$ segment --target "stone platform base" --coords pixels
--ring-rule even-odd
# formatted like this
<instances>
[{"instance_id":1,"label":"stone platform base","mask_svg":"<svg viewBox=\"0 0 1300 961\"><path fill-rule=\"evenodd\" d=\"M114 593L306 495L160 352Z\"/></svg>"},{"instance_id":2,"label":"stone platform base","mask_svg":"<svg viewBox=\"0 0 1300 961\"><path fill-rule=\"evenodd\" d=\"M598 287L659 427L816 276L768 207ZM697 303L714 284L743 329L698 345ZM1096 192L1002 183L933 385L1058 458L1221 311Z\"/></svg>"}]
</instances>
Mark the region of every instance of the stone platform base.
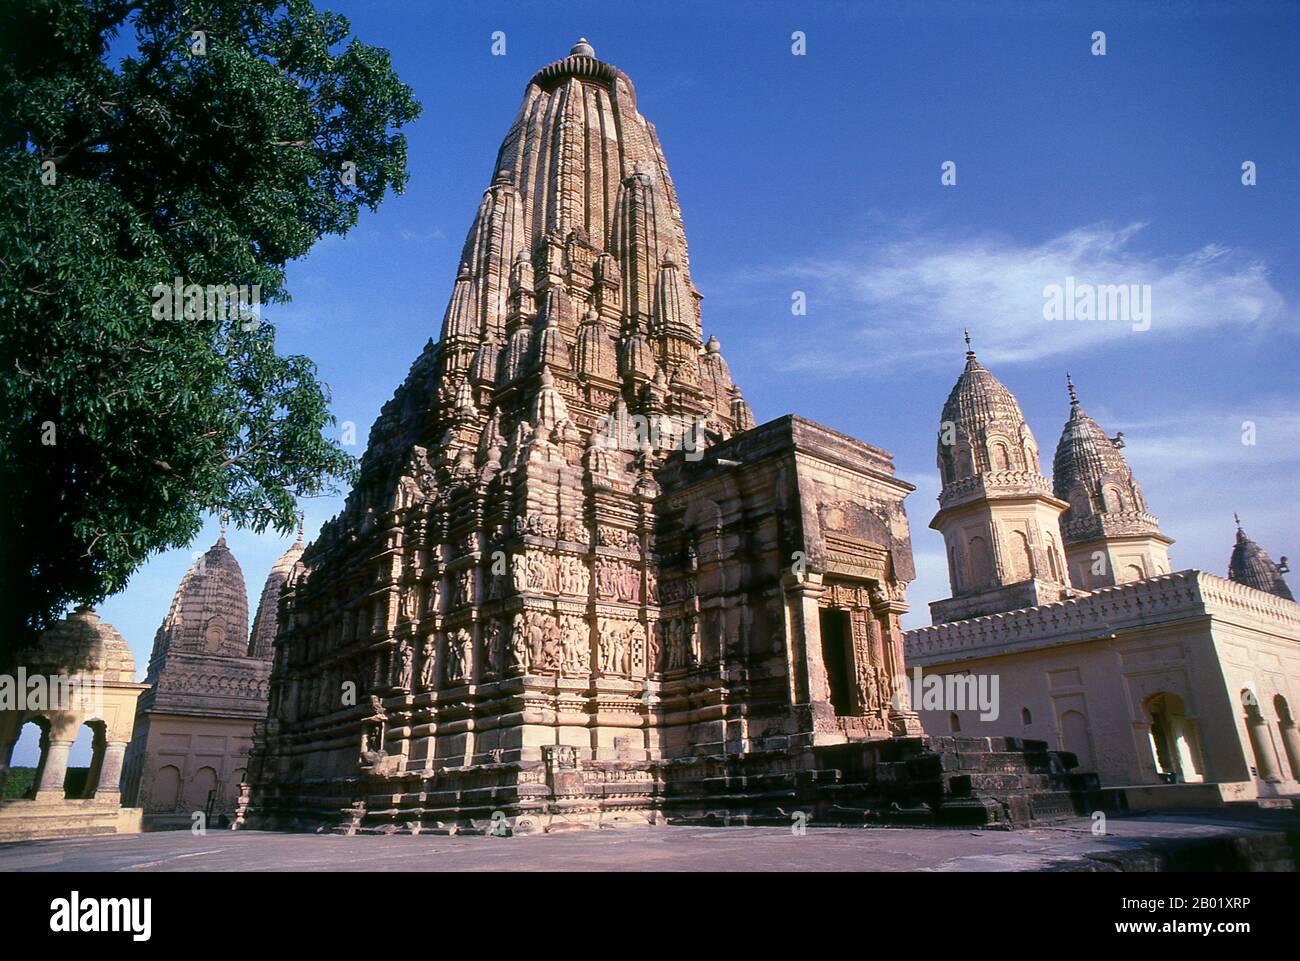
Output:
<instances>
[{"instance_id":1,"label":"stone platform base","mask_svg":"<svg viewBox=\"0 0 1300 961\"><path fill-rule=\"evenodd\" d=\"M1074 756L1048 750L1045 742L1008 738L902 737L814 747L795 752L775 751L651 761L578 760L574 748L547 748L544 760L484 765L288 785L256 784L247 789L235 827L276 830L324 830L339 833L514 833L660 824L739 825L912 825L1014 828L1085 814L1096 808L1096 776L1070 774Z\"/></svg>"},{"instance_id":2,"label":"stone platform base","mask_svg":"<svg viewBox=\"0 0 1300 961\"><path fill-rule=\"evenodd\" d=\"M132 833L141 832L141 808L120 808L116 800L38 799L33 800L19 799L0 802L0 842Z\"/></svg>"},{"instance_id":3,"label":"stone platform base","mask_svg":"<svg viewBox=\"0 0 1300 961\"><path fill-rule=\"evenodd\" d=\"M1254 781L1119 786L1103 789L1102 804L1106 810L1131 811L1193 808L1198 809L1221 808L1229 805L1284 809L1300 808L1300 795L1267 795L1260 792Z\"/></svg>"}]
</instances>

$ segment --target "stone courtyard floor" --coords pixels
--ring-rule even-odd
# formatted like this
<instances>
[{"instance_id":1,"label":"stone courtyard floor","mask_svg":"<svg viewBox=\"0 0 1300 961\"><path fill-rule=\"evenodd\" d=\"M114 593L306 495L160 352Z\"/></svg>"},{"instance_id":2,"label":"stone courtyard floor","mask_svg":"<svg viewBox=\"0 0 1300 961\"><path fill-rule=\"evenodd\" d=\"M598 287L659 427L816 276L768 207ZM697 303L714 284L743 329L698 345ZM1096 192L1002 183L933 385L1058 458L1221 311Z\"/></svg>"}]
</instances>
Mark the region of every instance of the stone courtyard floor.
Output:
<instances>
[{"instance_id":1,"label":"stone courtyard floor","mask_svg":"<svg viewBox=\"0 0 1300 961\"><path fill-rule=\"evenodd\" d=\"M1238 857L1246 850L1254 868L1284 868L1300 844L1300 811L1179 812L1108 818L1105 836L1093 835L1091 822L1083 818L1049 827L1010 832L895 828L810 828L800 837L788 829L667 827L555 832L507 838L460 835L342 836L213 830L201 837L184 831L0 844L0 871L688 871L991 871L1204 869L1205 858Z\"/></svg>"}]
</instances>

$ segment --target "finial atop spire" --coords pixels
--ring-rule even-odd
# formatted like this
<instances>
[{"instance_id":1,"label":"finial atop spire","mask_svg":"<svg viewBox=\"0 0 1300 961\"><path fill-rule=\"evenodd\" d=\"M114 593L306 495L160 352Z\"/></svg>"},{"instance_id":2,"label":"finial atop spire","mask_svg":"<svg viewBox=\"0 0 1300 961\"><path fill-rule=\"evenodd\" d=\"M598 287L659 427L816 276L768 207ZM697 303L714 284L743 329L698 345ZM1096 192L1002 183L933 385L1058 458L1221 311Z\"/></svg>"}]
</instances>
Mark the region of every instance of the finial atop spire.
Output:
<instances>
[{"instance_id":1,"label":"finial atop spire","mask_svg":"<svg viewBox=\"0 0 1300 961\"><path fill-rule=\"evenodd\" d=\"M1079 404L1075 388L1070 373L1067 371L1067 387L1072 407Z\"/></svg>"},{"instance_id":2,"label":"finial atop spire","mask_svg":"<svg viewBox=\"0 0 1300 961\"><path fill-rule=\"evenodd\" d=\"M964 328L964 338L967 348L967 355L973 355L973 350L971 346L971 339L968 328Z\"/></svg>"},{"instance_id":3,"label":"finial atop spire","mask_svg":"<svg viewBox=\"0 0 1300 961\"><path fill-rule=\"evenodd\" d=\"M224 541L229 517L228 512L223 511L220 517L220 540Z\"/></svg>"},{"instance_id":4,"label":"finial atop spire","mask_svg":"<svg viewBox=\"0 0 1300 961\"><path fill-rule=\"evenodd\" d=\"M595 57L594 49L585 37L580 37L570 51L570 56L578 56Z\"/></svg>"},{"instance_id":5,"label":"finial atop spire","mask_svg":"<svg viewBox=\"0 0 1300 961\"><path fill-rule=\"evenodd\" d=\"M1236 524L1239 530L1241 529L1241 525L1240 520L1238 514L1234 511L1233 517Z\"/></svg>"},{"instance_id":6,"label":"finial atop spire","mask_svg":"<svg viewBox=\"0 0 1300 961\"><path fill-rule=\"evenodd\" d=\"M303 540L305 519L305 511L299 511L299 523L297 533L297 543L301 544Z\"/></svg>"}]
</instances>

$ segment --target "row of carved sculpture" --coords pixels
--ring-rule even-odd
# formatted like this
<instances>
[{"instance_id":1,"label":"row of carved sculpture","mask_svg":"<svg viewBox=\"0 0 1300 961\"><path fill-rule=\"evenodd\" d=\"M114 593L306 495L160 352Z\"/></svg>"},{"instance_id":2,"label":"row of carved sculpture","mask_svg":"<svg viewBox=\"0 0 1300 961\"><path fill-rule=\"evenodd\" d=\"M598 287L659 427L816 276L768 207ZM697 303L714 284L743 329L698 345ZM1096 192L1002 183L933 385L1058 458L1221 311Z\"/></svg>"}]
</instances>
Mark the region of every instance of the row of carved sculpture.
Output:
<instances>
[{"instance_id":1,"label":"row of carved sculpture","mask_svg":"<svg viewBox=\"0 0 1300 961\"><path fill-rule=\"evenodd\" d=\"M488 617L482 622L481 643L476 650L474 635L468 625L415 638L401 638L393 649L356 657L342 665L292 681L285 693L288 703L276 709L280 716L300 717L326 713L350 703L347 698L383 688L420 692L463 683L474 677L477 661L480 681L511 674L601 675L638 679L652 673L690 669L704 663L697 617L689 614L646 624L631 618L596 616L594 632L582 615L526 610L508 617Z\"/></svg>"},{"instance_id":2,"label":"row of carved sculpture","mask_svg":"<svg viewBox=\"0 0 1300 961\"><path fill-rule=\"evenodd\" d=\"M512 584L515 594L537 593L583 597L589 596L592 574L584 558L570 554L530 551L513 556L507 575L505 560L489 562L486 575L486 593L489 600L507 596L506 584ZM594 565L597 598L637 604L642 601L642 569L638 564L622 558L596 557ZM435 580L428 584L408 583L400 591L398 606L398 623L417 620L423 615L440 610L441 583ZM466 569L449 575L448 611L471 605L475 602L473 569ZM644 572L646 600L656 604L659 594L657 576L652 569Z\"/></svg>"}]
</instances>

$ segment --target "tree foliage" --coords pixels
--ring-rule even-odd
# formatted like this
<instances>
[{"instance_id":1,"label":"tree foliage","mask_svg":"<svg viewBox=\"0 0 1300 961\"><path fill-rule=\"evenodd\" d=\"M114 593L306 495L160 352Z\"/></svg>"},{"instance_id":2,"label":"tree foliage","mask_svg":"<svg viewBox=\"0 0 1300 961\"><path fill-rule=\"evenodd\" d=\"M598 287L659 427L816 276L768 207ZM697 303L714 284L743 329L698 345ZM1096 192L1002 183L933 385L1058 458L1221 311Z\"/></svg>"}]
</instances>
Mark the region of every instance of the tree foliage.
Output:
<instances>
[{"instance_id":1,"label":"tree foliage","mask_svg":"<svg viewBox=\"0 0 1300 961\"><path fill-rule=\"evenodd\" d=\"M261 305L286 301L285 267L325 234L343 234L356 223L360 206L372 208L406 183L406 142L398 130L417 116L420 108L393 70L387 52L351 38L348 21L299 0L284 3L237 0L6 0L0 17L0 644L28 641L71 603L94 603L124 587L130 574L153 552L190 544L208 512L227 511L236 525L289 532L295 524L296 498L329 491L353 468L352 459L322 432L332 424L326 388L308 357L277 355L273 325L206 299L187 299L162 309L163 289L176 285L259 287Z\"/></svg>"}]
</instances>

